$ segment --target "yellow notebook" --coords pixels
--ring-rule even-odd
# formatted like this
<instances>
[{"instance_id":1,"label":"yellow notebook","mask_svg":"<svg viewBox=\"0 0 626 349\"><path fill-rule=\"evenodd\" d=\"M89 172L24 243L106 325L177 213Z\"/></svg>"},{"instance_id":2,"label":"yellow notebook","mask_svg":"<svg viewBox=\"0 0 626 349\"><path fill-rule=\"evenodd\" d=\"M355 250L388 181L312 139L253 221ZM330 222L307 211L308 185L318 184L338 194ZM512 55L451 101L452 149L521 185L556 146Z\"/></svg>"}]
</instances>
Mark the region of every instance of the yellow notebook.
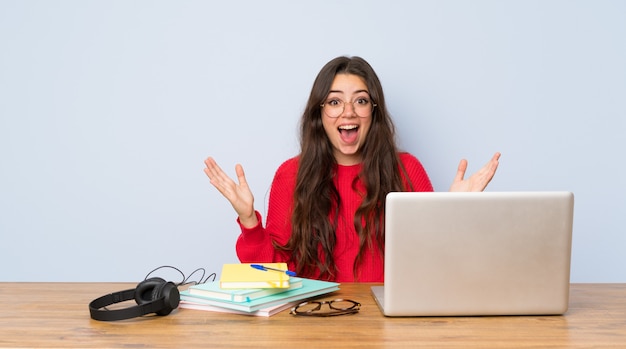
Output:
<instances>
[{"instance_id":1,"label":"yellow notebook","mask_svg":"<svg viewBox=\"0 0 626 349\"><path fill-rule=\"evenodd\" d=\"M270 270L265 271L252 268L251 264L243 263L239 264L224 264L220 278L220 287L225 289L242 288L289 288L290 284L288 274ZM287 269L286 263L257 263L267 267L283 270Z\"/></svg>"}]
</instances>

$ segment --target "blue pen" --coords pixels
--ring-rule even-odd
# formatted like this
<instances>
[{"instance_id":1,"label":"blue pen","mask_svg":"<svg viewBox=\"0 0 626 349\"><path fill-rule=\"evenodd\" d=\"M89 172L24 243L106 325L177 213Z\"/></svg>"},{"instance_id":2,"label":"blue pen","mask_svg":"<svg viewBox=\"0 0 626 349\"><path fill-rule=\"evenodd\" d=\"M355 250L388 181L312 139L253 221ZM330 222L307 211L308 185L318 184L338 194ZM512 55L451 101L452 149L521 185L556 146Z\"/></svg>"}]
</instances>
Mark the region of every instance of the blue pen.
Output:
<instances>
[{"instance_id":1,"label":"blue pen","mask_svg":"<svg viewBox=\"0 0 626 349\"><path fill-rule=\"evenodd\" d=\"M294 271L277 269L278 268L267 267L263 265L257 264L251 264L251 267L259 270L268 271L274 271L278 272L285 273L290 276L296 276L296 274Z\"/></svg>"}]
</instances>

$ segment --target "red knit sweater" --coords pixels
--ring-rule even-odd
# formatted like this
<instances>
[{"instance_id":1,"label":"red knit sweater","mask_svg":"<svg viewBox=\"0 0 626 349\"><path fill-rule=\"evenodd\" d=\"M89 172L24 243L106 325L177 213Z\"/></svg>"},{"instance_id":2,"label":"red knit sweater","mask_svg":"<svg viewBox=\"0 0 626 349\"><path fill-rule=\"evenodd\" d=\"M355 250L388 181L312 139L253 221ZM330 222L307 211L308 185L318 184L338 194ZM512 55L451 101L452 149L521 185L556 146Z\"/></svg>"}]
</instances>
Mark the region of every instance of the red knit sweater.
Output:
<instances>
[{"instance_id":1,"label":"red knit sweater","mask_svg":"<svg viewBox=\"0 0 626 349\"><path fill-rule=\"evenodd\" d=\"M255 228L246 228L240 225L241 233L237 241L236 247L237 255L242 263L271 262L287 262L287 255L274 249L272 240L281 245L287 244L291 234L291 216L298 162L297 158L291 158L283 163L276 172L270 191L269 204L266 223L264 228L260 212L256 212L259 223ZM339 192L342 204L336 235L336 243L333 256L337 267L336 282L383 282L384 274L384 258L376 246L367 250L360 266L358 280L354 280L353 265L358 252L359 242L353 223L354 215L361 202L361 197L352 188L352 180L359 175L362 165L346 166L338 165L335 184ZM432 185L423 167L417 158L407 153L401 153L400 158L412 182L415 191L433 191ZM289 269L295 269L292 263Z\"/></svg>"}]
</instances>

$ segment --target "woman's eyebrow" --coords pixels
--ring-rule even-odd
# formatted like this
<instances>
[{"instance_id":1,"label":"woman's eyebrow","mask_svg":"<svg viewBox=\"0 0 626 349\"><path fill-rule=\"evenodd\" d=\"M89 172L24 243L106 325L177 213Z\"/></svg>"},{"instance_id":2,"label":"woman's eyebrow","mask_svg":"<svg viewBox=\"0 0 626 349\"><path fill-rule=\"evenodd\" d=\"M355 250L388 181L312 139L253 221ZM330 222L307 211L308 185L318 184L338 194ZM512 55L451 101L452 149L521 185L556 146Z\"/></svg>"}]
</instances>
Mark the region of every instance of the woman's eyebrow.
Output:
<instances>
[{"instance_id":1,"label":"woman's eyebrow","mask_svg":"<svg viewBox=\"0 0 626 349\"><path fill-rule=\"evenodd\" d=\"M369 91L365 89L360 90L354 91L354 94L363 93L368 93L369 95ZM329 94L334 93L345 93L344 91L338 90L331 90L328 92Z\"/></svg>"}]
</instances>

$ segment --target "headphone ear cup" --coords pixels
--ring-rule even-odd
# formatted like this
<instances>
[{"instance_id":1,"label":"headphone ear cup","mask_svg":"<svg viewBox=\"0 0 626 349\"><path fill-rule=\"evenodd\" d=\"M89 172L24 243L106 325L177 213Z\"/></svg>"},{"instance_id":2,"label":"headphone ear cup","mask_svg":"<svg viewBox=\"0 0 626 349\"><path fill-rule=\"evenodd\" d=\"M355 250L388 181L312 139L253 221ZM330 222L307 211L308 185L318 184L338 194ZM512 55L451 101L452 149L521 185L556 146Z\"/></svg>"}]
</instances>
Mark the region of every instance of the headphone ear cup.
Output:
<instances>
[{"instance_id":1,"label":"headphone ear cup","mask_svg":"<svg viewBox=\"0 0 626 349\"><path fill-rule=\"evenodd\" d=\"M178 289L174 283L170 282L167 282L155 288L153 295L153 299L156 300L164 296L164 308L156 312L157 315L164 316L169 314L174 309L178 307L180 300L180 295Z\"/></svg>"},{"instance_id":2,"label":"headphone ear cup","mask_svg":"<svg viewBox=\"0 0 626 349\"><path fill-rule=\"evenodd\" d=\"M158 298L152 298L158 293L157 291L167 282L163 279L158 277L154 277L145 280L138 284L135 291L135 300L137 304L142 305L152 301Z\"/></svg>"}]
</instances>

